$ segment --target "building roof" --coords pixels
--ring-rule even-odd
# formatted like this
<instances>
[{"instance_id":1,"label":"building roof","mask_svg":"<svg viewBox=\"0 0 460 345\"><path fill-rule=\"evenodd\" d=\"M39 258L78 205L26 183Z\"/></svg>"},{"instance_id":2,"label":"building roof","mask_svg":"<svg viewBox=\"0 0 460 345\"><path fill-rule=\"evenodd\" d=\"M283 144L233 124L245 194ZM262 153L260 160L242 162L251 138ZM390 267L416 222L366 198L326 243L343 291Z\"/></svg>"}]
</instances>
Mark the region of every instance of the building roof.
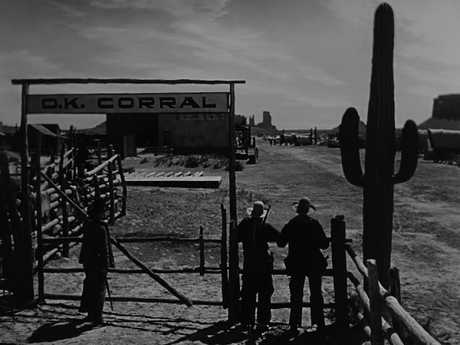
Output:
<instances>
[{"instance_id":1,"label":"building roof","mask_svg":"<svg viewBox=\"0 0 460 345\"><path fill-rule=\"evenodd\" d=\"M460 121L458 120L447 119L435 118L431 117L418 125L418 129L435 129L456 130L460 130Z\"/></svg>"},{"instance_id":2,"label":"building roof","mask_svg":"<svg viewBox=\"0 0 460 345\"><path fill-rule=\"evenodd\" d=\"M6 135L11 135L17 132L20 129L16 126L12 126L4 125L3 124L1 132Z\"/></svg>"},{"instance_id":3,"label":"building roof","mask_svg":"<svg viewBox=\"0 0 460 345\"><path fill-rule=\"evenodd\" d=\"M37 124L30 124L28 125L34 128L38 131L44 135L53 137L62 138L67 138L58 134L54 133L47 128L43 125Z\"/></svg>"}]
</instances>

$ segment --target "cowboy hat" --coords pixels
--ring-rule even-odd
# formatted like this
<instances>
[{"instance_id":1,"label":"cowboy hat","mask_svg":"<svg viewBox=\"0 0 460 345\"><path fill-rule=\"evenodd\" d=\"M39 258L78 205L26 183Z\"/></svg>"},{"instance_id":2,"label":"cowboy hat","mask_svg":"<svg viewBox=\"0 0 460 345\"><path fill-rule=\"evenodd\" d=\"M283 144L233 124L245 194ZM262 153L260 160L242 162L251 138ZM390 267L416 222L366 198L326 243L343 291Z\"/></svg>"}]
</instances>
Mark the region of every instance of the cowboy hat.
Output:
<instances>
[{"instance_id":1,"label":"cowboy hat","mask_svg":"<svg viewBox=\"0 0 460 345\"><path fill-rule=\"evenodd\" d=\"M310 207L313 211L317 211L316 210L315 206L312 205L310 199L307 197L302 197L299 201L292 204L292 208L296 213L301 214L308 214Z\"/></svg>"},{"instance_id":2,"label":"cowboy hat","mask_svg":"<svg viewBox=\"0 0 460 345\"><path fill-rule=\"evenodd\" d=\"M101 198L96 198L91 205L91 206L88 207L88 214L91 216L96 216L104 212L105 212L105 200Z\"/></svg>"},{"instance_id":3,"label":"cowboy hat","mask_svg":"<svg viewBox=\"0 0 460 345\"><path fill-rule=\"evenodd\" d=\"M253 205L253 207L248 208L247 211L248 215L254 218L262 218L266 216L267 210L264 209L264 203L261 201L256 201Z\"/></svg>"}]
</instances>

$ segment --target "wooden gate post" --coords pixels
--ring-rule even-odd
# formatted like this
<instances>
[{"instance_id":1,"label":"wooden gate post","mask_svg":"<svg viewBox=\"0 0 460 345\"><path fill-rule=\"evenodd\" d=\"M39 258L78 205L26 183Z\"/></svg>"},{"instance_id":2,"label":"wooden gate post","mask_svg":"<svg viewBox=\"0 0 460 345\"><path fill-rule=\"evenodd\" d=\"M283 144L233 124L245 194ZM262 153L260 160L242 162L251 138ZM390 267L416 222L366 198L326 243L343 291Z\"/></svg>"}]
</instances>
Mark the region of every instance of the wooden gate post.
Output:
<instances>
[{"instance_id":1,"label":"wooden gate post","mask_svg":"<svg viewBox=\"0 0 460 345\"><path fill-rule=\"evenodd\" d=\"M59 166L59 171L60 189L64 194L66 189L67 184L66 177L66 169L64 166L65 150L65 146L63 143L61 147L61 152ZM62 236L66 239L69 235L69 231L68 210L67 208L68 204L66 198L61 197L62 218L62 225L63 229ZM63 243L63 256L68 258L70 247L67 241Z\"/></svg>"},{"instance_id":2,"label":"wooden gate post","mask_svg":"<svg viewBox=\"0 0 460 345\"><path fill-rule=\"evenodd\" d=\"M373 259L368 259L366 262L368 272L369 282L370 315L371 337L371 345L384 345L384 339L382 329L382 311L383 307L382 298L380 294L379 279L378 277L376 261Z\"/></svg>"},{"instance_id":3,"label":"wooden gate post","mask_svg":"<svg viewBox=\"0 0 460 345\"><path fill-rule=\"evenodd\" d=\"M239 319L239 267L238 246L236 232L237 225L235 220L231 220L230 223L229 250L229 277L228 300L229 308L228 321L233 324L237 323Z\"/></svg>"},{"instance_id":4,"label":"wooden gate post","mask_svg":"<svg viewBox=\"0 0 460 345\"><path fill-rule=\"evenodd\" d=\"M114 193L113 172L113 166L115 162L111 163L111 161L107 166L108 170L108 174L109 196L109 202L110 206L109 213L110 214L109 221L110 225L114 226L115 222L115 197ZM113 155L113 147L111 143L108 147L108 155L107 159L110 159Z\"/></svg>"},{"instance_id":5,"label":"wooden gate post","mask_svg":"<svg viewBox=\"0 0 460 345\"><path fill-rule=\"evenodd\" d=\"M14 230L20 233L19 237L20 239L19 243L15 243L15 254L17 263L17 267L15 283L16 287L15 292L15 302L22 307L26 305L34 300L33 259L32 236L31 201L29 181L29 154L27 112L27 98L29 91L29 84L22 84L21 107L21 130L23 146L21 152L21 203L20 208L22 219L21 226Z\"/></svg>"},{"instance_id":6,"label":"wooden gate post","mask_svg":"<svg viewBox=\"0 0 460 345\"><path fill-rule=\"evenodd\" d=\"M223 308L226 309L228 308L228 274L227 267L228 269L227 260L228 259L227 252L227 217L226 210L223 204L221 204L222 227L221 246L221 267L222 289L222 294Z\"/></svg>"},{"instance_id":7,"label":"wooden gate post","mask_svg":"<svg viewBox=\"0 0 460 345\"><path fill-rule=\"evenodd\" d=\"M348 305L347 282L347 270L345 244L345 225L344 216L340 215L332 219L331 220L331 235L332 239L331 244L333 271L333 280L335 300L335 313L336 325L341 329L347 329L349 324L348 315Z\"/></svg>"},{"instance_id":8,"label":"wooden gate post","mask_svg":"<svg viewBox=\"0 0 460 345\"><path fill-rule=\"evenodd\" d=\"M389 292L392 296L396 298L399 303L400 305L401 303L401 295L400 280L399 269L396 267L392 266L389 270ZM399 325L399 324L394 317L392 317L393 323L392 321L392 326L395 332L399 335L401 335L401 329Z\"/></svg>"},{"instance_id":9,"label":"wooden gate post","mask_svg":"<svg viewBox=\"0 0 460 345\"><path fill-rule=\"evenodd\" d=\"M238 246L236 231L237 223L236 190L235 159L235 125L234 121L235 113L235 105L234 84L230 83L230 101L229 124L229 192L230 214L230 221L231 223L229 237L229 321L232 323L238 323L239 301L239 269Z\"/></svg>"},{"instance_id":10,"label":"wooden gate post","mask_svg":"<svg viewBox=\"0 0 460 345\"><path fill-rule=\"evenodd\" d=\"M37 150L36 157L37 155L36 178L36 183L35 187L36 195L36 216L37 246L36 250L35 255L37 262L38 286L38 301L44 301L44 294L43 253L43 245L42 222L42 205L41 176L41 156L42 136L40 132L38 132L37 137Z\"/></svg>"}]
</instances>

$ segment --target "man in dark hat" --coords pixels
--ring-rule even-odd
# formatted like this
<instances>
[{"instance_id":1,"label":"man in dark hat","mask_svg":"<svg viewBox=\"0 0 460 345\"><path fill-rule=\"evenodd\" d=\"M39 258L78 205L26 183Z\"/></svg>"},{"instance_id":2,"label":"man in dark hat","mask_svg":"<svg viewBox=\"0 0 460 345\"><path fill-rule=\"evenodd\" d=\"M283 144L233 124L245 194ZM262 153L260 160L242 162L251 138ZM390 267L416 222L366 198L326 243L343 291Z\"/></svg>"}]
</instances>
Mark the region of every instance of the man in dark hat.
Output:
<instances>
[{"instance_id":1,"label":"man in dark hat","mask_svg":"<svg viewBox=\"0 0 460 345\"><path fill-rule=\"evenodd\" d=\"M298 328L302 323L302 312L303 294L305 279L308 276L310 291L311 317L312 325L316 324L319 329L324 328L325 325L323 312L322 279L327 265L327 261L323 255L321 249L325 249L329 247L329 242L321 225L318 220L311 218L308 214L310 210L317 211L311 203L309 198L303 196L300 201L292 205L293 209L298 215L290 220L283 228L277 243L279 247L284 247L289 243L289 248L288 255L285 259L286 271L290 278L290 294L291 305L289 325L290 324L290 333L298 333Z\"/></svg>"},{"instance_id":2,"label":"man in dark hat","mask_svg":"<svg viewBox=\"0 0 460 345\"><path fill-rule=\"evenodd\" d=\"M267 212L262 201L258 201L253 204L253 207L247 209L248 216L241 221L237 228L237 236L238 242L242 242L244 258L243 267L241 296L242 300L240 315L240 322L242 326L250 331L255 324L256 298L258 294L257 322L257 330L264 331L268 329L268 325L271 319L271 297L274 291L272 276L273 264L273 257L269 251L268 242L276 242L280 232L270 224L265 222L265 217Z\"/></svg>"},{"instance_id":3,"label":"man in dark hat","mask_svg":"<svg viewBox=\"0 0 460 345\"><path fill-rule=\"evenodd\" d=\"M90 321L95 326L99 326L104 324L103 315L102 315L106 291L106 280L109 267L114 267L114 260L110 241L110 237L107 224L104 220L105 212L105 204L104 200L100 198L96 198L88 210L88 216L83 225L83 238L79 261L83 265L85 274L81 304L79 311L89 313L84 321Z\"/></svg>"}]
</instances>

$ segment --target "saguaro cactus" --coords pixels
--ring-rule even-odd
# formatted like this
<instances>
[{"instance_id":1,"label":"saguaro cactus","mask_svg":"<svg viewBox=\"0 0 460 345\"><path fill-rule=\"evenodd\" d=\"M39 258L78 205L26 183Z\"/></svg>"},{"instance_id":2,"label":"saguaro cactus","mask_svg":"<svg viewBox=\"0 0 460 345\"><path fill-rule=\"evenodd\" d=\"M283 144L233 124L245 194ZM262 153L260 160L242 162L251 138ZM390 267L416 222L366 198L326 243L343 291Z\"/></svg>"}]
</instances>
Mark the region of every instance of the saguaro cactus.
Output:
<instances>
[{"instance_id":1,"label":"saguaro cactus","mask_svg":"<svg viewBox=\"0 0 460 345\"><path fill-rule=\"evenodd\" d=\"M405 182L412 177L417 167L418 151L418 133L416 124L410 119L406 122L402 132L401 153L401 161L398 173L394 174L395 142L395 112L393 66L394 34L394 17L392 8L388 4L382 3L375 12L372 69L366 136L365 169L364 175L361 166L359 148L359 115L355 108L348 108L343 116L339 132L339 136L343 170L346 178L351 184L363 187L363 253L364 259L376 259L378 266L379 279L384 286L388 288L388 272L391 262L392 238L394 203L394 184Z\"/></svg>"}]
</instances>

